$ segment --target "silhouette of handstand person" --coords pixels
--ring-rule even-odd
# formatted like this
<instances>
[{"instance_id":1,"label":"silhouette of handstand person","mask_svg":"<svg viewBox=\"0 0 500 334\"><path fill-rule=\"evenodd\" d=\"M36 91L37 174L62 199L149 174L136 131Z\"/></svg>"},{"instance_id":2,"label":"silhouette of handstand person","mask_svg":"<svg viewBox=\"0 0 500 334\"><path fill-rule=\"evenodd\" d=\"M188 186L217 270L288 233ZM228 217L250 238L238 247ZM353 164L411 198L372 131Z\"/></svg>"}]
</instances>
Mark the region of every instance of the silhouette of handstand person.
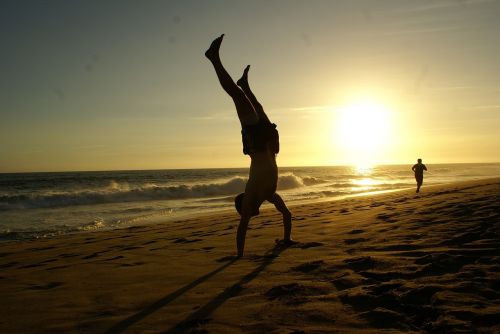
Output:
<instances>
[{"instance_id":1,"label":"silhouette of handstand person","mask_svg":"<svg viewBox=\"0 0 500 334\"><path fill-rule=\"evenodd\" d=\"M276 125L271 122L265 113L263 108L251 90L248 81L248 73L250 65L245 68L242 77L235 83L223 66L220 58L219 51L224 35L223 34L212 42L205 55L212 63L220 83L225 92L233 99L242 130L243 153L250 156L251 160L249 175L245 188L245 192L235 196L235 206L240 216L240 221L237 232L236 240L238 257L243 256L247 229L251 217L258 215L261 204L266 200L272 203L283 216L284 234L283 245L291 244L292 215L280 195L276 192L278 177L278 168L276 162L276 155L279 151L279 137Z\"/></svg>"},{"instance_id":2,"label":"silhouette of handstand person","mask_svg":"<svg viewBox=\"0 0 500 334\"><path fill-rule=\"evenodd\" d=\"M414 172L417 185L416 193L419 193L421 187L423 182L423 174L424 170L427 171L427 167L423 164L422 163L422 159L419 158L417 161L417 164L413 165L412 169Z\"/></svg>"}]
</instances>

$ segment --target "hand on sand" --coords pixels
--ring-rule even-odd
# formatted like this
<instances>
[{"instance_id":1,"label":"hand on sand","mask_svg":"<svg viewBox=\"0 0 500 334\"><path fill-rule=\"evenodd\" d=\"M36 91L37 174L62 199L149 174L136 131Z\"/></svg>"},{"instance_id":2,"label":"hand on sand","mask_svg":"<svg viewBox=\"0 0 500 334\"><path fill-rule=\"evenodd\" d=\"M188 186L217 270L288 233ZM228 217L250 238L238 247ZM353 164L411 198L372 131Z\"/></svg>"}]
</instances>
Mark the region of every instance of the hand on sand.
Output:
<instances>
[{"instance_id":1,"label":"hand on sand","mask_svg":"<svg viewBox=\"0 0 500 334\"><path fill-rule=\"evenodd\" d=\"M276 239L275 242L276 246L281 247L289 247L295 245L299 243L298 241L295 241L291 239L286 240L284 239Z\"/></svg>"}]
</instances>

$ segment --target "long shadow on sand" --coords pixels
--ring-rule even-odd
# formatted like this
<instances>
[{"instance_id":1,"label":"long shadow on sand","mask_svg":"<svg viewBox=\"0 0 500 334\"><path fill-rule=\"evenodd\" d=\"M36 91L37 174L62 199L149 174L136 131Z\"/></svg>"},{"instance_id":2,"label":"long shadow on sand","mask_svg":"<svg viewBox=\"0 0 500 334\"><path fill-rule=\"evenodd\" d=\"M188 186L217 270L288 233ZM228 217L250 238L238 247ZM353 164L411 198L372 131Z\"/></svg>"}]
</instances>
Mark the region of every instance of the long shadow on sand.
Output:
<instances>
[{"instance_id":1,"label":"long shadow on sand","mask_svg":"<svg viewBox=\"0 0 500 334\"><path fill-rule=\"evenodd\" d=\"M276 246L264 254L262 264L228 288L195 312L169 330L164 332L167 334L182 333L186 331L190 328L204 322L208 316L228 299L237 295L242 289L241 285L245 284L251 281L271 263L286 247L280 246ZM205 275L197 279L183 287L169 294L140 311L118 323L105 332L107 334L116 333L120 333L146 317L172 302L185 293L228 267L238 259L234 258L220 267Z\"/></svg>"},{"instance_id":2,"label":"long shadow on sand","mask_svg":"<svg viewBox=\"0 0 500 334\"><path fill-rule=\"evenodd\" d=\"M241 278L238 282L227 288L213 299L173 327L170 329L161 333L166 334L178 334L186 332L194 327L196 327L209 321L208 316L230 298L234 297L240 293L243 289L242 285L247 284L259 275L265 268L271 264L276 257L288 247L276 245L273 249L269 250L263 257L262 263L250 273Z\"/></svg>"},{"instance_id":3,"label":"long shadow on sand","mask_svg":"<svg viewBox=\"0 0 500 334\"><path fill-rule=\"evenodd\" d=\"M105 332L107 334L115 333L119 333L123 331L135 323L139 321L160 309L173 301L188 291L207 280L218 273L225 269L238 259L234 258L220 267L205 275L199 278L179 289L169 294L157 301L147 307L141 311L121 321Z\"/></svg>"}]
</instances>

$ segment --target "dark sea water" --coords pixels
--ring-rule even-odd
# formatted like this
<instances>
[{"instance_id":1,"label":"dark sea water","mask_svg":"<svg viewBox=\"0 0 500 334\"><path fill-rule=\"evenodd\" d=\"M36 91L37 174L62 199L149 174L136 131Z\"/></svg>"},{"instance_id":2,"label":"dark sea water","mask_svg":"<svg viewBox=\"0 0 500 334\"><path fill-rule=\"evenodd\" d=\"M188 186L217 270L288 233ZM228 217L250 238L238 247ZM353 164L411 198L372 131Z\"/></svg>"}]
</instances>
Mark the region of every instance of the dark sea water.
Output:
<instances>
[{"instance_id":1,"label":"dark sea water","mask_svg":"<svg viewBox=\"0 0 500 334\"><path fill-rule=\"evenodd\" d=\"M120 171L0 174L0 240L12 240L37 237L44 237L67 233L154 223L196 214L232 208L234 196L244 190L249 169L188 169L180 170ZM289 206L309 201L328 200L372 192L411 188L415 186L411 165L388 165L365 168L331 166L327 167L296 167L280 168L278 190ZM500 176L500 164L427 164L429 171L425 176L423 191L426 185L447 183Z\"/></svg>"}]
</instances>

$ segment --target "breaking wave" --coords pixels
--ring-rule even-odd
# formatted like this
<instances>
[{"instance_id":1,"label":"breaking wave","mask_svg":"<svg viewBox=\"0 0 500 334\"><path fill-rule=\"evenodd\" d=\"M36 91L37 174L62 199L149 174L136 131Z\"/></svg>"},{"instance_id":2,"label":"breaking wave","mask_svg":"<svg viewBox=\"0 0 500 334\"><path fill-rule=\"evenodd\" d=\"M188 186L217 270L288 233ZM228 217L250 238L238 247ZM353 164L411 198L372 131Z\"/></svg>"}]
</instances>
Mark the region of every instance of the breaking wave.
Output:
<instances>
[{"instance_id":1,"label":"breaking wave","mask_svg":"<svg viewBox=\"0 0 500 334\"><path fill-rule=\"evenodd\" d=\"M244 191L247 179L242 177L234 177L228 180L217 183L193 184L167 185L146 184L139 186L132 186L127 183L118 183L112 180L106 187L91 189L77 190L62 192L48 192L23 194L0 195L0 210L44 208L64 207L78 205L87 205L111 203L134 202L160 200L171 200L193 198L204 198L233 195ZM317 184L323 181L312 177L299 177L293 174L280 175L278 182L278 189L285 190Z\"/></svg>"}]
</instances>

